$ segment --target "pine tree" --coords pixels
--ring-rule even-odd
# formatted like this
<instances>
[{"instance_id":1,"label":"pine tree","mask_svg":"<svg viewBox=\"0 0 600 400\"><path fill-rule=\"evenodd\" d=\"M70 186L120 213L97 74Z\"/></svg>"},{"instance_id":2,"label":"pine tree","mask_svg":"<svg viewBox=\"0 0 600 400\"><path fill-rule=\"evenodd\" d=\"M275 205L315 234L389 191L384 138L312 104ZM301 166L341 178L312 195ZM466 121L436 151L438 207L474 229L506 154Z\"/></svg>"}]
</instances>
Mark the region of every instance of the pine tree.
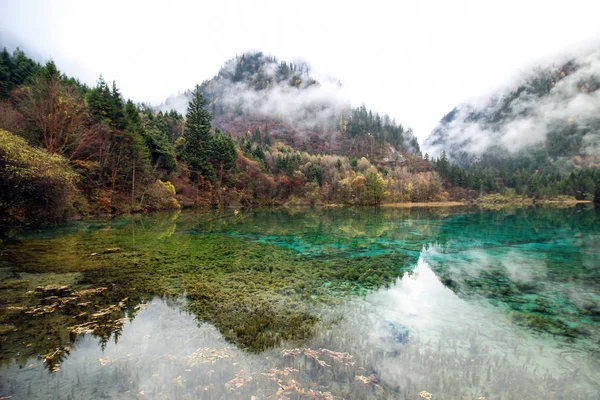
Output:
<instances>
[{"instance_id":1,"label":"pine tree","mask_svg":"<svg viewBox=\"0 0 600 400\"><path fill-rule=\"evenodd\" d=\"M216 128L215 134L211 139L209 143L210 159L213 167L222 172L230 169L234 167L237 157L237 153L235 143L231 137L223 134Z\"/></svg>"},{"instance_id":2,"label":"pine tree","mask_svg":"<svg viewBox=\"0 0 600 400\"><path fill-rule=\"evenodd\" d=\"M89 90L87 94L87 100L90 111L93 117L98 121L104 121L107 119L111 119L113 112L113 97L109 88L101 74L96 87Z\"/></svg>"},{"instance_id":3,"label":"pine tree","mask_svg":"<svg viewBox=\"0 0 600 400\"><path fill-rule=\"evenodd\" d=\"M176 159L175 150L169 139L170 130L164 113L160 112L153 117L152 110L147 109L147 116L143 135L147 146L150 151L153 164L158 166L167 172L173 172L176 168Z\"/></svg>"},{"instance_id":4,"label":"pine tree","mask_svg":"<svg viewBox=\"0 0 600 400\"><path fill-rule=\"evenodd\" d=\"M112 97L112 112L111 119L113 122L115 128L119 130L123 130L127 127L127 122L124 111L124 104L123 99L116 85L116 81L113 81L112 86L111 99Z\"/></svg>"},{"instance_id":5,"label":"pine tree","mask_svg":"<svg viewBox=\"0 0 600 400\"><path fill-rule=\"evenodd\" d=\"M441 157L437 162L437 170L442 178L447 179L449 175L449 169L450 167L449 162L447 158L445 150L442 153Z\"/></svg>"},{"instance_id":6,"label":"pine tree","mask_svg":"<svg viewBox=\"0 0 600 400\"><path fill-rule=\"evenodd\" d=\"M264 133L264 144L267 146L271 146L272 142L271 137L267 124L265 124Z\"/></svg>"},{"instance_id":7,"label":"pine tree","mask_svg":"<svg viewBox=\"0 0 600 400\"><path fill-rule=\"evenodd\" d=\"M13 85L11 77L12 73L12 61L10 55L5 47L1 53L0 51L0 100L8 99L10 91L13 89Z\"/></svg>"},{"instance_id":8,"label":"pine tree","mask_svg":"<svg viewBox=\"0 0 600 400\"><path fill-rule=\"evenodd\" d=\"M186 122L183 136L185 140L185 143L182 154L182 159L189 164L193 174L200 174L214 182L216 176L209 159L209 147L211 123L211 114L205 107L207 103L203 96L199 85L196 86L186 112Z\"/></svg>"},{"instance_id":9,"label":"pine tree","mask_svg":"<svg viewBox=\"0 0 600 400\"><path fill-rule=\"evenodd\" d=\"M125 106L125 110L126 126L128 130L133 131L140 134L143 130L143 128L141 120L138 109L133 102L129 98Z\"/></svg>"},{"instance_id":10,"label":"pine tree","mask_svg":"<svg viewBox=\"0 0 600 400\"><path fill-rule=\"evenodd\" d=\"M40 64L27 57L23 51L18 48L12 52L12 65L11 80L14 88L28 82L38 74L42 68Z\"/></svg>"},{"instance_id":11,"label":"pine tree","mask_svg":"<svg viewBox=\"0 0 600 400\"><path fill-rule=\"evenodd\" d=\"M261 137L261 133L259 128L255 129L257 130L254 130L250 138L251 142L260 144L262 142Z\"/></svg>"}]
</instances>

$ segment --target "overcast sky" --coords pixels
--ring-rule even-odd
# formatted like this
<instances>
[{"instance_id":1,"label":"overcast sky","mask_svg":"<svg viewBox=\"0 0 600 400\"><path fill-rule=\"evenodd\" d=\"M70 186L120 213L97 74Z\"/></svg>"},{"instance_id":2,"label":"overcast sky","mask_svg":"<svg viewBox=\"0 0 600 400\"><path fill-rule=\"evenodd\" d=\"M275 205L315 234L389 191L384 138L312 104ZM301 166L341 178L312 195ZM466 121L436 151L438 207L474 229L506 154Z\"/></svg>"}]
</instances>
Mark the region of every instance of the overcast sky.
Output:
<instances>
[{"instance_id":1,"label":"overcast sky","mask_svg":"<svg viewBox=\"0 0 600 400\"><path fill-rule=\"evenodd\" d=\"M140 102L160 103L168 96L185 90L215 75L224 62L237 54L250 50L260 50L284 60L304 59L319 73L334 76L344 83L350 101L357 106L363 103L377 111L389 113L405 126L412 127L422 141L442 116L467 98L487 94L524 70L557 54L600 42L600 0L532 1L523 0L425 1L311 1L236 1L224 0L202 1L90 1L0 0L0 44L12 48L18 45L39 61L53 58L61 70L93 85L101 72L108 82L116 80L124 96Z\"/></svg>"}]
</instances>

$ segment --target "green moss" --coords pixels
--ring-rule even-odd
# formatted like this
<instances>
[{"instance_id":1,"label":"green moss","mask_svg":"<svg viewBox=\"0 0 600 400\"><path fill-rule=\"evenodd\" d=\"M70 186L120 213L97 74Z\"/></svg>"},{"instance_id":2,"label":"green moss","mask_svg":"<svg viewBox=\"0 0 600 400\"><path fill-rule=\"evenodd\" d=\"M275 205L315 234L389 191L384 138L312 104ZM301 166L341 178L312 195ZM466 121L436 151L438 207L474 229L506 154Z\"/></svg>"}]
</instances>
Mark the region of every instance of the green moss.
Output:
<instances>
[{"instance_id":1,"label":"green moss","mask_svg":"<svg viewBox=\"0 0 600 400\"><path fill-rule=\"evenodd\" d=\"M214 324L231 343L252 351L260 351L286 341L299 341L311 335L323 307L342 302L349 296L363 296L376 289L388 286L416 265L419 256L425 254L428 263L446 286L464 298L484 299L517 315L514 319L522 326L568 338L573 334L584 335L586 330L573 331L576 319L587 329L597 323L598 299L592 294L579 293L578 300L567 296L571 290L564 285L597 283L597 270L588 267L596 265L593 253L578 250L595 245L576 236L596 229L592 217L576 210L530 210L513 213L488 212L447 214L421 210L361 210L340 208L333 210L297 209L291 210L263 210L230 214L193 214L188 212L150 215L72 223L47 232L4 241L0 297L1 307L42 307L42 298L25 294L37 286L53 283L68 285L71 289L108 287L95 301L94 307L104 309L128 297L131 307L154 296L187 297L187 307L200 321ZM73 316L84 311L68 306L39 317L0 310L0 324L14 325L19 332L9 332L1 339L21 343L37 340L33 333L45 331L45 323L60 332L49 335L71 340L67 327L74 325ZM79 325L94 321L89 316L75 319ZM437 244L434 252L423 252L431 243ZM109 320L116 320L128 313L122 310ZM51 350L42 342L38 354ZM543 253L544 259L524 258ZM509 270L503 260L519 267ZM69 343L55 342L55 347ZM105 341L108 332L99 336ZM569 238L560 243L556 238Z\"/></svg>"},{"instance_id":2,"label":"green moss","mask_svg":"<svg viewBox=\"0 0 600 400\"><path fill-rule=\"evenodd\" d=\"M537 313L532 313L518 312L513 314L513 320L519 325L535 330L535 331L549 333L554 335L572 338L576 337L578 334L578 330L570 326L562 320Z\"/></svg>"},{"instance_id":3,"label":"green moss","mask_svg":"<svg viewBox=\"0 0 600 400\"><path fill-rule=\"evenodd\" d=\"M17 267L18 275L59 276L77 277L68 284L72 290L83 287L109 287L96 307L106 307L126 297L135 303L153 296L187 296L189 309L199 320L215 325L226 338L240 347L253 351L262 351L283 341L300 340L310 336L318 317L315 311L319 304L335 302L346 295L361 295L391 282L416 262L416 258L400 254L385 254L369 257L349 257L339 252L328 256L304 255L290 248L224 234L184 232L174 228L172 218L140 219L124 226L105 225L101 230L92 226L56 237L30 239L10 248L10 259ZM78 309L61 309L43 317L27 317L23 324L38 326L51 320L57 331L52 333L57 339L68 337L66 329L72 322L63 321L82 311ZM21 298L14 302L5 297L5 302L33 307L39 298ZM3 282L3 288L18 284L21 280L16 278ZM206 228L205 221L199 221L194 228ZM92 322L93 318L84 318L79 323Z\"/></svg>"}]
</instances>

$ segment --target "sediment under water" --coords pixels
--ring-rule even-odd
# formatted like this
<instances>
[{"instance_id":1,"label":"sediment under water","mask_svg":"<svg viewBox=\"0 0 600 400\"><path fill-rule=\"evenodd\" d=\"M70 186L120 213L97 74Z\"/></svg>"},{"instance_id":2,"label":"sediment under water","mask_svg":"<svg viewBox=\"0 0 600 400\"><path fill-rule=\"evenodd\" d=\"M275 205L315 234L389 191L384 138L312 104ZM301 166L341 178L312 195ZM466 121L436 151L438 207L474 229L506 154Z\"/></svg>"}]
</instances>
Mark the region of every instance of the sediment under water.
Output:
<instances>
[{"instance_id":1,"label":"sediment under water","mask_svg":"<svg viewBox=\"0 0 600 400\"><path fill-rule=\"evenodd\" d=\"M581 399L598 398L600 375L600 237L597 211L587 206L563 209L541 208L497 211L404 209L265 210L205 215L188 213L162 214L76 222L7 239L1 244L0 267L0 396L16 398L365 398L394 398Z\"/></svg>"}]
</instances>

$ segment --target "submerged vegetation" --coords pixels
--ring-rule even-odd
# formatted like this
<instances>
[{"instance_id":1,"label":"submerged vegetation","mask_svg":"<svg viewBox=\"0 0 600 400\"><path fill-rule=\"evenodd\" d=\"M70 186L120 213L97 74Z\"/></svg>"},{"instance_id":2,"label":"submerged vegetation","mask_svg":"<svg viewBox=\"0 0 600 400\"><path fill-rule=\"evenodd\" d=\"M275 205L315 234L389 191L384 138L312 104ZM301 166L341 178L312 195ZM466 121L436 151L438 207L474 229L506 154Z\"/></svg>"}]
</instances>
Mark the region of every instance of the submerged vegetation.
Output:
<instances>
[{"instance_id":1,"label":"submerged vegetation","mask_svg":"<svg viewBox=\"0 0 600 400\"><path fill-rule=\"evenodd\" d=\"M548 336L568 349L591 357L600 337L598 314L600 302L594 291L598 284L594 229L598 219L591 207L564 209L542 208L495 211L448 212L444 209L391 209L353 210L348 208L268 210L199 214L184 212L133 216L65 224L52 231L26 234L3 242L0 269L0 356L7 369L13 360L25 370L39 364L61 379L88 381L96 376L109 387L140 391L157 398L167 389L175 399L203 389L217 396L226 393L263 397L272 394L320 398L363 398L393 395L412 399L424 390L439 397L470 396L523 393L526 399L559 393L565 378L552 372L536 379L531 353L550 352L531 345L516 357L518 344L513 344L518 366L483 342L478 332L487 328L474 320L464 327L460 310L424 316L427 325L410 325L419 314L411 308L436 309L438 302L457 304L456 296L506 315L504 322L523 327L518 335L542 339ZM188 311L196 322L186 330L166 316L154 320L157 325L137 338L126 336L142 317L156 295ZM429 293L427 280L413 287L410 276L428 276L421 263L426 262L433 280L445 291ZM106 352L82 361L76 354L96 340ZM83 362L88 372L75 377L69 364ZM455 337L443 323L455 319L462 333ZM574 398L586 398L589 382L572 392ZM404 375L389 363L400 363L413 372ZM586 365L576 380L595 375ZM439 328L445 335L428 342L426 338ZM461 376L450 373L447 365L461 365ZM494 331L501 346L508 346L505 334ZM109 350L123 341L135 341L120 350ZM73 386L77 393L87 393L88 385ZM20 393L27 388L17 386L3 393ZM149 352L140 340L160 347ZM161 342L164 332L170 332L172 342ZM509 391L503 385L507 378L516 385ZM469 344L458 344L458 337L469 338ZM418 294L425 290L423 298L399 297ZM178 343L176 351L169 343Z\"/></svg>"},{"instance_id":2,"label":"submerged vegetation","mask_svg":"<svg viewBox=\"0 0 600 400\"><path fill-rule=\"evenodd\" d=\"M391 283L409 266L416 262L415 258L400 254L348 258L342 253L323 256L297 254L291 249L267 243L249 242L245 238L211 234L205 230L211 225L210 221L196 223L188 215L182 222L175 213L173 219L144 219L133 221L116 231L89 229L51 238L27 239L27 248L9 250L5 258L20 266L17 274L2 283L4 300L9 310L17 310L16 315L8 316L7 323L18 318L15 329L20 330L23 325L44 326L49 323L57 329L56 338L68 338L68 333L93 331L122 320L115 312L155 296L185 296L190 300L189 309L201 320L211 322L230 340L242 348L259 351L286 341L309 337L317 317L314 312L319 303L336 303L343 294L359 294ZM57 286L35 286L35 280L19 278L20 274L41 274L54 273ZM94 294L94 301L79 298L82 290ZM242 217L224 217L225 223L238 224ZM57 319L68 319L77 316L70 325L57 323ZM69 245L70 251L65 255L64 243ZM68 344L57 344L52 347L61 348ZM121 301L123 306L110 308ZM111 311L105 314L98 309Z\"/></svg>"}]
</instances>

